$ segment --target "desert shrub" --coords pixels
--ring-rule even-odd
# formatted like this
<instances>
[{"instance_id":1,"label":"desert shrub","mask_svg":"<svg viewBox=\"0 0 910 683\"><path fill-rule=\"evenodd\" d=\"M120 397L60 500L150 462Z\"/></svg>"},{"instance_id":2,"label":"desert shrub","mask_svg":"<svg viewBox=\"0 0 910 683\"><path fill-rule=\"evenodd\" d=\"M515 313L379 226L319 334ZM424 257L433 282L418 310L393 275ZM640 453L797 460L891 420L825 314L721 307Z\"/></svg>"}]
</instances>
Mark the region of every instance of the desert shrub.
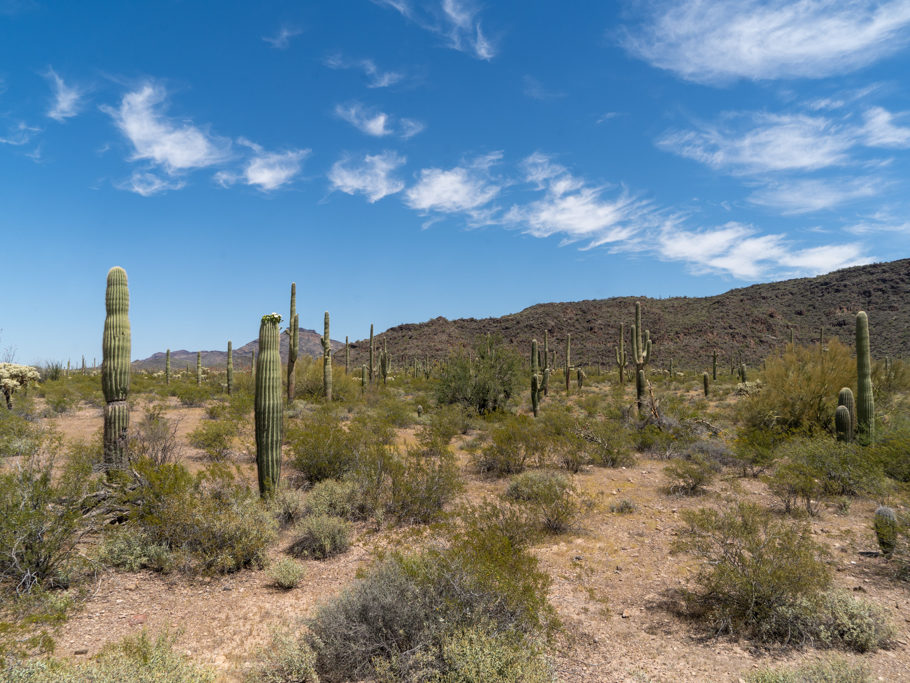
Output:
<instances>
[{"instance_id":1,"label":"desert shrub","mask_svg":"<svg viewBox=\"0 0 910 683\"><path fill-rule=\"evenodd\" d=\"M388 429L366 421L351 421L346 428L330 410L320 410L288 427L285 440L291 452L293 465L312 483L331 478L342 478L354 465L364 450L377 441L386 442Z\"/></svg>"},{"instance_id":2,"label":"desert shrub","mask_svg":"<svg viewBox=\"0 0 910 683\"><path fill-rule=\"evenodd\" d=\"M44 397L46 403L51 415L65 413L72 409L78 404L79 396L77 392L70 386L66 380L44 382L39 386L38 395Z\"/></svg>"},{"instance_id":3,"label":"desert shrub","mask_svg":"<svg viewBox=\"0 0 910 683\"><path fill-rule=\"evenodd\" d=\"M879 465L887 476L901 482L910 482L910 421L904 417L897 419L880 432L875 442L866 448L867 457Z\"/></svg>"},{"instance_id":4,"label":"desert shrub","mask_svg":"<svg viewBox=\"0 0 910 683\"><path fill-rule=\"evenodd\" d=\"M628 429L617 420L609 419L602 420L588 420L577 425L574 430L576 435L586 443L586 449L590 461L596 465L608 467L620 467L634 464L635 458L632 448L632 440Z\"/></svg>"},{"instance_id":5,"label":"desert shrub","mask_svg":"<svg viewBox=\"0 0 910 683\"><path fill-rule=\"evenodd\" d=\"M244 679L248 683L319 683L319 677L315 669L316 655L305 638L287 631L277 631L272 634L269 644L258 652Z\"/></svg>"},{"instance_id":6,"label":"desert shrub","mask_svg":"<svg viewBox=\"0 0 910 683\"><path fill-rule=\"evenodd\" d=\"M501 476L522 472L527 466L543 464L546 454L545 445L534 425L533 419L523 415L507 416L498 426L491 429L490 440L473 457L475 467L481 473Z\"/></svg>"},{"instance_id":7,"label":"desert shrub","mask_svg":"<svg viewBox=\"0 0 910 683\"><path fill-rule=\"evenodd\" d=\"M109 531L104 537L97 557L102 564L120 569L129 572L134 572L144 569L167 573L174 569L175 560L170 548L166 545L154 542L150 535L144 530L125 526Z\"/></svg>"},{"instance_id":8,"label":"desert shrub","mask_svg":"<svg viewBox=\"0 0 910 683\"><path fill-rule=\"evenodd\" d=\"M710 485L716 476L717 465L699 453L689 458L675 458L663 469L668 480L667 491L671 494L692 496L702 492L706 486Z\"/></svg>"},{"instance_id":9,"label":"desert shrub","mask_svg":"<svg viewBox=\"0 0 910 683\"><path fill-rule=\"evenodd\" d=\"M350 546L350 524L342 518L322 514L304 517L294 530L296 538L290 547L289 552L297 557L320 559L325 559L347 551Z\"/></svg>"},{"instance_id":10,"label":"desert shrub","mask_svg":"<svg viewBox=\"0 0 910 683\"><path fill-rule=\"evenodd\" d=\"M136 426L132 428L129 438L129 453L131 458L138 459L146 458L157 464L175 462L182 457L182 447L177 437L177 432L179 421L171 421L166 417L164 405L150 405L145 410L143 416Z\"/></svg>"},{"instance_id":11,"label":"desert shrub","mask_svg":"<svg viewBox=\"0 0 910 683\"><path fill-rule=\"evenodd\" d=\"M277 489L268 501L272 514L281 526L285 527L293 524L300 520L308 511L308 506L303 494L300 490L284 484Z\"/></svg>"},{"instance_id":12,"label":"desert shrub","mask_svg":"<svg viewBox=\"0 0 910 683\"><path fill-rule=\"evenodd\" d=\"M76 545L81 535L87 528L79 503L92 487L91 469L81 462L71 459L64 461L60 476L54 476L54 459L39 452L10 470L0 472L0 550L0 591L8 587L19 593L27 592L37 586L53 587L68 584L67 578L77 560Z\"/></svg>"},{"instance_id":13,"label":"desert shrub","mask_svg":"<svg viewBox=\"0 0 910 683\"><path fill-rule=\"evenodd\" d=\"M353 520L358 518L360 507L358 503L355 481L347 480L326 479L316 483L306 495L305 508L308 515L330 515L346 519Z\"/></svg>"},{"instance_id":14,"label":"desert shrub","mask_svg":"<svg viewBox=\"0 0 910 683\"><path fill-rule=\"evenodd\" d=\"M510 399L521 389L522 359L516 352L504 345L501 338L496 336L487 336L477 341L472 356L462 352L451 355L443 369L436 391L436 399L441 404L460 404L472 408L482 415L504 408Z\"/></svg>"},{"instance_id":15,"label":"desert shrub","mask_svg":"<svg viewBox=\"0 0 910 683\"><path fill-rule=\"evenodd\" d=\"M740 405L739 418L746 427L771 429L785 433L797 432L811 435L831 431L833 427L834 413L840 388L853 386L855 382L856 364L847 346L833 338L823 348L818 345L807 346L789 345L782 351L765 359L760 390L749 394Z\"/></svg>"},{"instance_id":16,"label":"desert shrub","mask_svg":"<svg viewBox=\"0 0 910 683\"><path fill-rule=\"evenodd\" d=\"M792 644L814 643L818 645L843 647L863 652L885 645L891 637L892 628L881 610L848 594L827 591L832 580L823 559L823 548L812 539L809 525L776 519L767 511L746 502L727 510L701 509L683 513L689 526L681 530L677 549L689 551L704 562L694 578L697 589L683 594L689 613L715 632L746 636L761 642Z\"/></svg>"},{"instance_id":17,"label":"desert shrub","mask_svg":"<svg viewBox=\"0 0 910 683\"><path fill-rule=\"evenodd\" d=\"M12 411L8 411L4 406L0 414L0 457L30 457L35 455L41 447L47 437L47 433L38 423L28 420Z\"/></svg>"},{"instance_id":18,"label":"desert shrub","mask_svg":"<svg viewBox=\"0 0 910 683\"><path fill-rule=\"evenodd\" d=\"M746 679L747 683L871 683L872 679L869 674L866 666L862 663L852 663L840 657L834 657L822 661L803 664L793 668L788 667L778 668L764 668L749 674Z\"/></svg>"},{"instance_id":19,"label":"desert shrub","mask_svg":"<svg viewBox=\"0 0 910 683\"><path fill-rule=\"evenodd\" d=\"M615 503L611 503L609 507L610 512L616 514L630 514L637 511L637 507L635 503L627 499L623 499Z\"/></svg>"},{"instance_id":20,"label":"desert shrub","mask_svg":"<svg viewBox=\"0 0 910 683\"><path fill-rule=\"evenodd\" d=\"M910 391L910 364L901 358L889 361L873 361L872 378L877 407L887 409L893 406L895 398L901 394Z\"/></svg>"},{"instance_id":21,"label":"desert shrub","mask_svg":"<svg viewBox=\"0 0 910 683\"><path fill-rule=\"evenodd\" d=\"M440 443L449 444L452 438L458 434L467 432L465 410L460 405L443 405L428 415L426 424L421 426L417 433L418 442L422 444Z\"/></svg>"},{"instance_id":22,"label":"desert shrub","mask_svg":"<svg viewBox=\"0 0 910 683\"><path fill-rule=\"evenodd\" d=\"M118 642L107 646L97 655L87 662L70 662L50 658L8 663L5 668L0 668L3 680L13 683L132 683L210 683L215 681L215 673L194 664L187 656L179 653L174 649L175 637L165 633L153 639L144 631L136 636L129 636Z\"/></svg>"},{"instance_id":23,"label":"desert shrub","mask_svg":"<svg viewBox=\"0 0 910 683\"><path fill-rule=\"evenodd\" d=\"M789 514L801 510L813 517L817 514L820 500L824 497L824 489L817 476L816 470L804 462L785 462L778 466L770 477L765 478L770 491L782 501L785 512Z\"/></svg>"},{"instance_id":24,"label":"desert shrub","mask_svg":"<svg viewBox=\"0 0 910 683\"><path fill-rule=\"evenodd\" d=\"M390 495L386 510L401 523L428 523L439 517L446 503L450 501L463 486L456 458L447 448L440 450L415 448L399 454L389 461Z\"/></svg>"},{"instance_id":25,"label":"desert shrub","mask_svg":"<svg viewBox=\"0 0 910 683\"><path fill-rule=\"evenodd\" d=\"M256 493L224 466L211 465L195 476L179 463L157 466L147 459L134 462L135 482L123 490L121 503L127 511L127 528L142 532L150 544L169 548L176 568L191 572L232 572L248 566L263 566L267 548L275 536L276 522Z\"/></svg>"},{"instance_id":26,"label":"desert shrub","mask_svg":"<svg viewBox=\"0 0 910 683\"><path fill-rule=\"evenodd\" d=\"M579 512L577 492L571 480L563 474L546 471L530 471L519 474L514 477L505 493L506 498L526 504L544 529L552 533L560 533L569 528Z\"/></svg>"},{"instance_id":27,"label":"desert shrub","mask_svg":"<svg viewBox=\"0 0 910 683\"><path fill-rule=\"evenodd\" d=\"M199 426L188 435L188 440L192 446L201 450L213 461L217 462L226 459L230 453L233 441L238 432L238 424L230 419L203 420Z\"/></svg>"},{"instance_id":28,"label":"desert shrub","mask_svg":"<svg viewBox=\"0 0 910 683\"><path fill-rule=\"evenodd\" d=\"M542 647L535 641L519 637L515 633L502 634L494 627L481 624L459 630L442 638L440 655L442 672L436 680L442 683L485 683L493 681L520 681L524 683L548 683L555 678L543 655Z\"/></svg>"},{"instance_id":29,"label":"desert shrub","mask_svg":"<svg viewBox=\"0 0 910 683\"><path fill-rule=\"evenodd\" d=\"M553 612L546 602L547 576L538 569L536 559L493 529L454 531L448 546L431 548L414 555L390 554L377 563L338 598L320 608L309 624L311 634L307 640L317 652L317 671L326 683L371 678L386 680L473 680L455 675L460 665L450 661L456 650L470 647L463 640L465 631L479 626L514 642L527 652L534 653L536 639L553 625ZM509 654L476 653L476 658L510 660ZM448 644L449 658L444 653L444 644Z\"/></svg>"},{"instance_id":30,"label":"desert shrub","mask_svg":"<svg viewBox=\"0 0 910 683\"><path fill-rule=\"evenodd\" d=\"M757 477L773 465L779 456L779 449L788 436L776 430L752 426L754 427L744 427L738 431L734 444L734 457L742 471L743 476Z\"/></svg>"},{"instance_id":31,"label":"desert shrub","mask_svg":"<svg viewBox=\"0 0 910 683\"><path fill-rule=\"evenodd\" d=\"M632 435L636 451L649 454L657 458L668 458L683 451L693 439L692 434L675 419L662 419L660 423L647 421L640 424L638 431Z\"/></svg>"},{"instance_id":32,"label":"desert shrub","mask_svg":"<svg viewBox=\"0 0 910 683\"><path fill-rule=\"evenodd\" d=\"M296 588L299 584L305 573L304 568L294 560L289 558L282 558L270 567L269 574L273 582L276 586L285 590Z\"/></svg>"},{"instance_id":33,"label":"desert shrub","mask_svg":"<svg viewBox=\"0 0 910 683\"><path fill-rule=\"evenodd\" d=\"M485 501L477 504L464 506L458 512L458 522L461 526L459 531L467 538L480 538L486 533L492 533L498 538L504 539L515 548L528 548L540 535L540 523L530 512L526 506L506 501Z\"/></svg>"}]
</instances>

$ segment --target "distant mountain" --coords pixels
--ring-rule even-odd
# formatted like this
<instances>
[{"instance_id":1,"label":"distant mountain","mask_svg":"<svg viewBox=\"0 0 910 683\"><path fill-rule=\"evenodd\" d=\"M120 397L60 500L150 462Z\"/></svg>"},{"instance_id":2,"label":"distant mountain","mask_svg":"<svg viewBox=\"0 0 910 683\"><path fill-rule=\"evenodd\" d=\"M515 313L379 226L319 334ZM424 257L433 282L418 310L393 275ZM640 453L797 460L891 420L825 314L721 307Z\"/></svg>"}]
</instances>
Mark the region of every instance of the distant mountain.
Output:
<instances>
[{"instance_id":1,"label":"distant mountain","mask_svg":"<svg viewBox=\"0 0 910 683\"><path fill-rule=\"evenodd\" d=\"M449 320L439 317L423 323L398 325L374 337L377 348L386 343L394 363L409 362L414 358L444 359L452 349L471 346L480 335L497 334L523 355L529 353L532 337L542 343L545 330L549 332L550 346L561 360L564 356L566 335L571 332L571 359L576 364L613 366L621 322L626 324L626 349L629 325L634 321L634 302L641 301L643 326L650 331L653 342L652 366L665 369L672 358L677 368L708 369L713 348L718 351L719 363L729 366L730 358L741 354L746 363L755 364L788 341L790 325L799 344L817 341L822 331L826 339L832 335L853 347L855 312L864 310L869 314L872 354L876 358L910 356L910 258L897 261L849 268L812 278L801 278L734 289L719 295L699 298L685 297L658 299L631 296L566 303L544 303L498 318ZM367 362L369 340L360 340L351 344L352 368Z\"/></svg>"},{"instance_id":2,"label":"distant mountain","mask_svg":"<svg viewBox=\"0 0 910 683\"><path fill-rule=\"evenodd\" d=\"M300 328L298 354L316 357L321 356L323 352L321 340L323 336L313 330ZM258 350L258 338L233 349L234 368L248 368L251 361L253 352ZM182 350L171 350L171 359L172 369L176 371L187 366L194 371L197 351L190 351ZM166 352L158 352L145 359L133 361L132 367L141 370L164 370L166 363ZM209 350L201 352L202 366L207 367L223 367L227 364L226 342L224 350ZM280 352L283 362L286 362L289 345L289 336L284 330L280 336ZM343 342L332 340L332 347L334 351L344 346Z\"/></svg>"}]
</instances>

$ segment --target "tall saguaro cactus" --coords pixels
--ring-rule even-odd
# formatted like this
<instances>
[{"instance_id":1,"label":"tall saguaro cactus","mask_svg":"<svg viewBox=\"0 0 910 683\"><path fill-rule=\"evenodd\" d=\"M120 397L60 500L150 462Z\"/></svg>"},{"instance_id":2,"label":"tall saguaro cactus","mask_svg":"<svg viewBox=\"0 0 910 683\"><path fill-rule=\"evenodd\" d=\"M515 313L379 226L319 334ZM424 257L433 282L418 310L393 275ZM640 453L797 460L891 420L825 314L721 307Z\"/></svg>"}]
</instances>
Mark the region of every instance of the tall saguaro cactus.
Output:
<instances>
[{"instance_id":1,"label":"tall saguaro cactus","mask_svg":"<svg viewBox=\"0 0 910 683\"><path fill-rule=\"evenodd\" d=\"M531 343L531 384L530 388L533 414L536 418L539 414L539 404L541 387L540 386L540 380L538 358L538 342L534 338Z\"/></svg>"},{"instance_id":2,"label":"tall saguaro cactus","mask_svg":"<svg viewBox=\"0 0 910 683\"><path fill-rule=\"evenodd\" d=\"M201 385L202 381L202 370L201 351L197 351L196 368L196 382L197 386Z\"/></svg>"},{"instance_id":3,"label":"tall saguaro cactus","mask_svg":"<svg viewBox=\"0 0 910 683\"><path fill-rule=\"evenodd\" d=\"M349 375L349 364L350 360L349 351L349 340L346 334L345 341L345 375Z\"/></svg>"},{"instance_id":4,"label":"tall saguaro cactus","mask_svg":"<svg viewBox=\"0 0 910 683\"><path fill-rule=\"evenodd\" d=\"M171 358L170 349L166 349L166 364L165 373L166 385L170 385L171 367Z\"/></svg>"},{"instance_id":5,"label":"tall saguaro cactus","mask_svg":"<svg viewBox=\"0 0 910 683\"><path fill-rule=\"evenodd\" d=\"M712 351L712 378L715 382L717 379L717 353L716 349Z\"/></svg>"},{"instance_id":6,"label":"tall saguaro cactus","mask_svg":"<svg viewBox=\"0 0 910 683\"><path fill-rule=\"evenodd\" d=\"M627 355L624 346L624 338L625 332L624 327L624 323L620 323L619 345L615 349L615 361L618 368L619 380L620 385L624 385L624 370L627 363Z\"/></svg>"},{"instance_id":7,"label":"tall saguaro cactus","mask_svg":"<svg viewBox=\"0 0 910 683\"><path fill-rule=\"evenodd\" d=\"M872 380L871 375L872 371L869 328L867 314L863 311L859 311L856 316L857 385L856 405L857 421L856 426L857 432L870 442L874 440L874 402Z\"/></svg>"},{"instance_id":8,"label":"tall saguaro cactus","mask_svg":"<svg viewBox=\"0 0 910 683\"><path fill-rule=\"evenodd\" d=\"M639 414L641 414L643 408L644 384L644 367L649 363L652 345L649 330L642 332L641 311L641 302L635 302L635 323L631 329L632 355L636 370L636 401Z\"/></svg>"},{"instance_id":9,"label":"tall saguaro cactus","mask_svg":"<svg viewBox=\"0 0 910 683\"><path fill-rule=\"evenodd\" d=\"M229 339L227 349L227 364L226 371L227 393L232 396L233 388L233 362L232 343Z\"/></svg>"},{"instance_id":10,"label":"tall saguaro cactus","mask_svg":"<svg viewBox=\"0 0 910 683\"><path fill-rule=\"evenodd\" d=\"M372 384L374 375L374 333L373 324L371 324L370 329L369 354L369 383Z\"/></svg>"},{"instance_id":11,"label":"tall saguaro cactus","mask_svg":"<svg viewBox=\"0 0 910 683\"><path fill-rule=\"evenodd\" d=\"M323 349L323 376L324 394L327 402L332 400L332 361L330 331L330 316L328 310L324 314L324 334L321 341Z\"/></svg>"},{"instance_id":12,"label":"tall saguaro cactus","mask_svg":"<svg viewBox=\"0 0 910 683\"><path fill-rule=\"evenodd\" d=\"M544 397L548 397L549 380L551 369L549 350L548 330L545 330L543 350L543 366L542 370L543 374L542 380L542 389Z\"/></svg>"},{"instance_id":13,"label":"tall saguaro cactus","mask_svg":"<svg viewBox=\"0 0 910 683\"><path fill-rule=\"evenodd\" d=\"M278 313L265 314L261 320L259 336L259 349L256 371L254 406L255 415L256 457L259 488L261 497L269 497L277 490L280 479L283 409L282 400L281 361L279 350L279 324L282 318Z\"/></svg>"},{"instance_id":14,"label":"tall saguaro cactus","mask_svg":"<svg viewBox=\"0 0 910 683\"><path fill-rule=\"evenodd\" d=\"M565 364L564 371L565 369L565 380L566 394L570 394L570 377L571 361L570 357L571 347L571 334L568 332L566 341Z\"/></svg>"},{"instance_id":15,"label":"tall saguaro cactus","mask_svg":"<svg viewBox=\"0 0 910 683\"><path fill-rule=\"evenodd\" d=\"M129 295L126 271L120 267L114 267L108 272L106 290L106 315L103 334L102 387L106 403L104 414L103 459L105 467L109 469L122 469L126 465L129 421L129 407L127 402L130 380L131 333L128 314L129 308Z\"/></svg>"},{"instance_id":16,"label":"tall saguaro cactus","mask_svg":"<svg viewBox=\"0 0 910 683\"><path fill-rule=\"evenodd\" d=\"M290 404L295 399L296 381L295 370L299 347L299 319L296 310L296 283L291 282L289 326L288 331L289 338L287 372L287 400Z\"/></svg>"},{"instance_id":17,"label":"tall saguaro cactus","mask_svg":"<svg viewBox=\"0 0 910 683\"><path fill-rule=\"evenodd\" d=\"M362 364L361 369L361 393L363 394L365 391L368 383L367 374L367 366L364 364Z\"/></svg>"}]
</instances>

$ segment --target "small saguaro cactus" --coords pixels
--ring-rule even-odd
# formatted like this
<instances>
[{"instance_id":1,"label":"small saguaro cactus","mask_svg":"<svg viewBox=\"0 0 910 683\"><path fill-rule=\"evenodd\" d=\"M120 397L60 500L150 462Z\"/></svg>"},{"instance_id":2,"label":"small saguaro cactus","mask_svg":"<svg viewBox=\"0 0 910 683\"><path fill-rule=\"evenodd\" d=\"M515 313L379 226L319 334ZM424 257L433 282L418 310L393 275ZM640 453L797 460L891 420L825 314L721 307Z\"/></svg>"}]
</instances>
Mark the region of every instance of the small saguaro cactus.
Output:
<instances>
[{"instance_id":1,"label":"small saguaro cactus","mask_svg":"<svg viewBox=\"0 0 910 683\"><path fill-rule=\"evenodd\" d=\"M875 510L874 523L874 528L879 546L883 555L889 558L893 553L897 542L898 524L894 510L887 506L880 506Z\"/></svg>"},{"instance_id":2,"label":"small saguaro cactus","mask_svg":"<svg viewBox=\"0 0 910 683\"><path fill-rule=\"evenodd\" d=\"M671 381L674 377L673 359L671 357L669 360L668 374Z\"/></svg>"},{"instance_id":3,"label":"small saguaro cactus","mask_svg":"<svg viewBox=\"0 0 910 683\"><path fill-rule=\"evenodd\" d=\"M372 322L370 326L369 357L369 383L372 384L374 375L374 327Z\"/></svg>"},{"instance_id":4,"label":"small saguaro cactus","mask_svg":"<svg viewBox=\"0 0 910 683\"><path fill-rule=\"evenodd\" d=\"M712 351L712 377L713 381L717 381L717 353L716 349Z\"/></svg>"},{"instance_id":5,"label":"small saguaro cactus","mask_svg":"<svg viewBox=\"0 0 910 683\"><path fill-rule=\"evenodd\" d=\"M327 402L332 400L332 361L330 331L330 320L329 311L324 312L324 334L321 341L323 349L323 376L324 394Z\"/></svg>"},{"instance_id":6,"label":"small saguaro cactus","mask_svg":"<svg viewBox=\"0 0 910 683\"><path fill-rule=\"evenodd\" d=\"M197 351L196 366L196 382L197 386L201 385L202 381L202 370L201 351Z\"/></svg>"},{"instance_id":7,"label":"small saguaro cactus","mask_svg":"<svg viewBox=\"0 0 910 683\"><path fill-rule=\"evenodd\" d=\"M853 391L848 387L843 387L838 394L838 406L842 405L848 408L854 428L855 430L856 418L856 408Z\"/></svg>"},{"instance_id":8,"label":"small saguaro cactus","mask_svg":"<svg viewBox=\"0 0 910 683\"><path fill-rule=\"evenodd\" d=\"M538 347L537 339L533 339L531 343L531 387L530 385L532 409L534 417L539 416L539 409L540 391L541 391L539 370Z\"/></svg>"},{"instance_id":9,"label":"small saguaro cactus","mask_svg":"<svg viewBox=\"0 0 910 683\"><path fill-rule=\"evenodd\" d=\"M571 334L568 332L566 340L566 349L564 365L565 382L566 392L567 396L570 392L570 380L571 360L570 356L571 350Z\"/></svg>"},{"instance_id":10,"label":"small saguaro cactus","mask_svg":"<svg viewBox=\"0 0 910 683\"><path fill-rule=\"evenodd\" d=\"M859 311L856 316L857 385L856 406L857 419L856 432L869 442L874 441L874 402L872 380L872 371L869 328L867 314L863 311Z\"/></svg>"},{"instance_id":11,"label":"small saguaro cactus","mask_svg":"<svg viewBox=\"0 0 910 683\"><path fill-rule=\"evenodd\" d=\"M854 436L853 423L852 417L848 408L843 405L838 405L835 412L835 419L836 437L838 441L847 442L851 442Z\"/></svg>"},{"instance_id":12,"label":"small saguaro cactus","mask_svg":"<svg viewBox=\"0 0 910 683\"><path fill-rule=\"evenodd\" d=\"M747 367L745 363L741 363L739 367L738 372L739 378L741 383L744 384L747 382Z\"/></svg>"},{"instance_id":13,"label":"small saguaro cactus","mask_svg":"<svg viewBox=\"0 0 910 683\"><path fill-rule=\"evenodd\" d=\"M171 369L171 358L170 349L166 349L166 362L165 373L166 385L170 385Z\"/></svg>"},{"instance_id":14,"label":"small saguaro cactus","mask_svg":"<svg viewBox=\"0 0 910 683\"><path fill-rule=\"evenodd\" d=\"M123 268L115 267L108 272L106 291L106 315L103 334L102 387L106 403L104 413L103 458L106 469L121 469L126 465L129 421L129 407L127 402L130 380L131 333L128 314L129 298L127 275Z\"/></svg>"},{"instance_id":15,"label":"small saguaro cactus","mask_svg":"<svg viewBox=\"0 0 910 683\"><path fill-rule=\"evenodd\" d=\"M545 330L543 348L542 385L542 389L544 397L548 397L549 380L551 369L551 365L549 351L549 345L548 330Z\"/></svg>"},{"instance_id":16,"label":"small saguaro cactus","mask_svg":"<svg viewBox=\"0 0 910 683\"><path fill-rule=\"evenodd\" d=\"M227 349L227 362L226 371L227 393L232 396L233 390L233 362L232 343L229 339Z\"/></svg>"},{"instance_id":17,"label":"small saguaro cactus","mask_svg":"<svg viewBox=\"0 0 910 683\"><path fill-rule=\"evenodd\" d=\"M707 372L703 372L703 377L702 375L703 383L703 388L704 396L707 397L709 396L709 376Z\"/></svg>"},{"instance_id":18,"label":"small saguaro cactus","mask_svg":"<svg viewBox=\"0 0 910 683\"><path fill-rule=\"evenodd\" d=\"M299 347L299 319L296 310L296 282L291 282L289 325L287 332L289 337L288 352L287 375L287 400L289 404L294 401L296 390L296 377L295 370L298 357Z\"/></svg>"},{"instance_id":19,"label":"small saguaro cactus","mask_svg":"<svg viewBox=\"0 0 910 683\"><path fill-rule=\"evenodd\" d=\"M345 340L345 375L349 375L349 365L350 361L349 350L349 342L347 334Z\"/></svg>"},{"instance_id":20,"label":"small saguaro cactus","mask_svg":"<svg viewBox=\"0 0 910 683\"><path fill-rule=\"evenodd\" d=\"M585 380L587 376L583 369L580 367L578 367L576 372L577 388L580 393L583 388Z\"/></svg>"},{"instance_id":21,"label":"small saguaro cactus","mask_svg":"<svg viewBox=\"0 0 910 683\"><path fill-rule=\"evenodd\" d=\"M368 383L367 374L368 373L366 364L362 364L361 369L361 387L362 395L365 391L366 387Z\"/></svg>"},{"instance_id":22,"label":"small saguaro cactus","mask_svg":"<svg viewBox=\"0 0 910 683\"><path fill-rule=\"evenodd\" d=\"M279 324L282 318L277 312L262 316L259 335L259 352L257 360L254 403L255 419L256 457L259 488L261 497L269 497L278 489L280 478L283 410L281 372L281 359L279 353Z\"/></svg>"},{"instance_id":23,"label":"small saguaro cactus","mask_svg":"<svg viewBox=\"0 0 910 683\"><path fill-rule=\"evenodd\" d=\"M86 368L85 357L86 356L82 355L81 366L81 374L84 376L86 373Z\"/></svg>"}]
</instances>

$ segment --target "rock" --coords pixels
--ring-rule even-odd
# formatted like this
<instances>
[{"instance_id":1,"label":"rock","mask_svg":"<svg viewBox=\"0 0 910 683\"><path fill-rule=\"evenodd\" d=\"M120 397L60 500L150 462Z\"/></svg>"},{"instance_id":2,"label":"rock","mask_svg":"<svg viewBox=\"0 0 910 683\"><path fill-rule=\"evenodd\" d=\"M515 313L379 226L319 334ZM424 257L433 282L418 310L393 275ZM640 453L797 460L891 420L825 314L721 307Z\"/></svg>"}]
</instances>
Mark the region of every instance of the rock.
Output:
<instances>
[{"instance_id":1,"label":"rock","mask_svg":"<svg viewBox=\"0 0 910 683\"><path fill-rule=\"evenodd\" d=\"M79 649L74 651L74 655L87 655L88 653L88 649Z\"/></svg>"},{"instance_id":2,"label":"rock","mask_svg":"<svg viewBox=\"0 0 910 683\"><path fill-rule=\"evenodd\" d=\"M631 618L632 614L633 613L629 610L623 610L620 617L624 619Z\"/></svg>"}]
</instances>

